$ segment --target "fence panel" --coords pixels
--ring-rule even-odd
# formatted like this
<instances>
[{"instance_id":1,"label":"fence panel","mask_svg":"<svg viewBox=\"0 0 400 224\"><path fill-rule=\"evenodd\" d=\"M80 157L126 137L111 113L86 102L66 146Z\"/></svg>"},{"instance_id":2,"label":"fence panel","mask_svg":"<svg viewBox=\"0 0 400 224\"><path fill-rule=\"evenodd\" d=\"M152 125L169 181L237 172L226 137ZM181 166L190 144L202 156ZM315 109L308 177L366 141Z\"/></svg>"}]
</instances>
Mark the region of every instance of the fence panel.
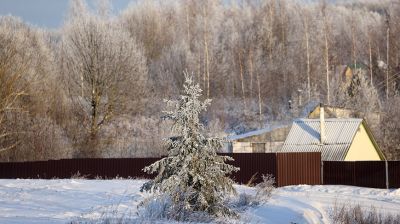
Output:
<instances>
[{"instance_id":1,"label":"fence panel","mask_svg":"<svg viewBox=\"0 0 400 224\"><path fill-rule=\"evenodd\" d=\"M355 166L354 162L334 161L323 161L323 184L330 185L355 185L355 177L354 179Z\"/></svg>"},{"instance_id":2,"label":"fence panel","mask_svg":"<svg viewBox=\"0 0 400 224\"><path fill-rule=\"evenodd\" d=\"M389 184L389 188L400 188L400 161L388 161L388 170Z\"/></svg>"},{"instance_id":3,"label":"fence panel","mask_svg":"<svg viewBox=\"0 0 400 224\"><path fill-rule=\"evenodd\" d=\"M237 172L233 173L231 176L235 181L242 184L246 184L250 182L254 184L261 182L262 178L261 178L263 174L271 174L276 176L276 153L235 153L237 154L229 153L219 155L224 155L232 157L235 161L229 161L228 163L237 167L241 169Z\"/></svg>"},{"instance_id":4,"label":"fence panel","mask_svg":"<svg viewBox=\"0 0 400 224\"><path fill-rule=\"evenodd\" d=\"M356 161L355 164L355 170L354 174L355 182L355 186L365 187L378 188L386 188L386 168L385 161Z\"/></svg>"},{"instance_id":5,"label":"fence panel","mask_svg":"<svg viewBox=\"0 0 400 224\"><path fill-rule=\"evenodd\" d=\"M342 185L350 185L363 187L380 188L386 188L386 166L385 161L323 161L323 184ZM392 188L400 187L400 161L388 161L388 168L389 187Z\"/></svg>"},{"instance_id":6,"label":"fence panel","mask_svg":"<svg viewBox=\"0 0 400 224\"><path fill-rule=\"evenodd\" d=\"M305 153L277 153L277 176L276 180L277 182L277 186L282 186L302 184L309 184L313 185L317 184L321 184L321 154L317 152L309 152Z\"/></svg>"}]
</instances>

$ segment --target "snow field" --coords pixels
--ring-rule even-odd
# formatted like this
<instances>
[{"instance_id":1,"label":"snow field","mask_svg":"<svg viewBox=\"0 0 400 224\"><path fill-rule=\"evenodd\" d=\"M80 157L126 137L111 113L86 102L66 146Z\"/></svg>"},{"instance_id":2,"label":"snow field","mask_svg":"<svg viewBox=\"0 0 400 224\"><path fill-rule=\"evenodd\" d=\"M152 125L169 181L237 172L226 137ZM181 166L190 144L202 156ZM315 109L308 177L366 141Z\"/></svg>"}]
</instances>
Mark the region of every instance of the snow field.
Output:
<instances>
[{"instance_id":1,"label":"snow field","mask_svg":"<svg viewBox=\"0 0 400 224\"><path fill-rule=\"evenodd\" d=\"M65 223L78 220L94 221L110 217L116 217L137 218L137 205L147 195L138 191L145 180L94 180L72 179L39 180L29 179L18 179L16 180L0 180L0 223ZM241 220L230 220L230 222L239 223L330 223L329 212L335 205L360 205L368 210L372 206L383 213L400 214L400 189L392 189L388 190L356 187L349 186L333 185L321 186L297 185L277 188L268 204L246 209L241 215ZM256 189L236 184L237 193L255 194Z\"/></svg>"}]
</instances>

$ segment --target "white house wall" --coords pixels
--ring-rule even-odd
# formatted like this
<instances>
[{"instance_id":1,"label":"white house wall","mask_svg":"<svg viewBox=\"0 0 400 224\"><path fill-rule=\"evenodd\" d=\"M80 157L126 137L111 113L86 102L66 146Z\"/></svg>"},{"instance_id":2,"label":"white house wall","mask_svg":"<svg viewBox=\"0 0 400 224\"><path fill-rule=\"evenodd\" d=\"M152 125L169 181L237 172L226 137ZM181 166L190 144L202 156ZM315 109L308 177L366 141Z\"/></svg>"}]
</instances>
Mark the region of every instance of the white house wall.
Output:
<instances>
[{"instance_id":1,"label":"white house wall","mask_svg":"<svg viewBox=\"0 0 400 224\"><path fill-rule=\"evenodd\" d=\"M249 142L233 142L232 145L233 153L252 153L253 151L251 145L251 143Z\"/></svg>"}]
</instances>

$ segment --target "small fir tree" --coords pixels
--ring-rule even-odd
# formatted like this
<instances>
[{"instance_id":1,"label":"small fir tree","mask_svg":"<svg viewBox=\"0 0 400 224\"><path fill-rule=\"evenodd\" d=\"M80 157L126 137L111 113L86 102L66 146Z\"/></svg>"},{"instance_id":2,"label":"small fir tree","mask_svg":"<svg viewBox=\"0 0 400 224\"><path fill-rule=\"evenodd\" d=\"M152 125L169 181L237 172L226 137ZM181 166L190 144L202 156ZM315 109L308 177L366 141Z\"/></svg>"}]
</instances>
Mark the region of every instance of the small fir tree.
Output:
<instances>
[{"instance_id":1,"label":"small fir tree","mask_svg":"<svg viewBox=\"0 0 400 224\"><path fill-rule=\"evenodd\" d=\"M236 193L233 187L233 182L227 175L239 169L224 162L229 161L233 161L232 157L217 155L216 150L222 147L222 140L219 138L209 138L203 135L204 128L200 121L199 116L202 111L205 111L211 100L207 99L203 102L199 100L202 91L198 84L194 83L192 77L185 73L184 93L179 100L167 100L167 107L172 107L173 111L164 111L165 118L173 121L172 132L179 136L166 139L168 150L168 155L164 158L143 169L148 173L157 173L155 179L149 181L142 186L142 190L155 191L165 196L166 195L171 199L172 209L180 214L176 219L182 220L187 212L206 212L214 216L220 216L233 215L229 208L222 203L227 193Z\"/></svg>"}]
</instances>

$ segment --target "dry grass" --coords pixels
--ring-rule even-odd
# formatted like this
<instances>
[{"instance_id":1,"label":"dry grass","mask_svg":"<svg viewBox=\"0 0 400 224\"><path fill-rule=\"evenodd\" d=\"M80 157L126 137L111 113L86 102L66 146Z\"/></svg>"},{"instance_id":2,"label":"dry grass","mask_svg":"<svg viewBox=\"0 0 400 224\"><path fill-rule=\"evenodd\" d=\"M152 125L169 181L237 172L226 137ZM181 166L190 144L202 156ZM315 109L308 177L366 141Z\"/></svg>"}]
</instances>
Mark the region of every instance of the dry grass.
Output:
<instances>
[{"instance_id":1,"label":"dry grass","mask_svg":"<svg viewBox=\"0 0 400 224\"><path fill-rule=\"evenodd\" d=\"M338 206L336 203L330 213L330 217L333 223L342 224L400 224L400 214L393 214L383 213L379 211L373 206L368 209L364 209L359 205L352 206L350 205L346 205Z\"/></svg>"},{"instance_id":2,"label":"dry grass","mask_svg":"<svg viewBox=\"0 0 400 224\"><path fill-rule=\"evenodd\" d=\"M85 175L81 174L78 170L77 172L71 175L71 179L88 179L88 176L90 175Z\"/></svg>"}]
</instances>

